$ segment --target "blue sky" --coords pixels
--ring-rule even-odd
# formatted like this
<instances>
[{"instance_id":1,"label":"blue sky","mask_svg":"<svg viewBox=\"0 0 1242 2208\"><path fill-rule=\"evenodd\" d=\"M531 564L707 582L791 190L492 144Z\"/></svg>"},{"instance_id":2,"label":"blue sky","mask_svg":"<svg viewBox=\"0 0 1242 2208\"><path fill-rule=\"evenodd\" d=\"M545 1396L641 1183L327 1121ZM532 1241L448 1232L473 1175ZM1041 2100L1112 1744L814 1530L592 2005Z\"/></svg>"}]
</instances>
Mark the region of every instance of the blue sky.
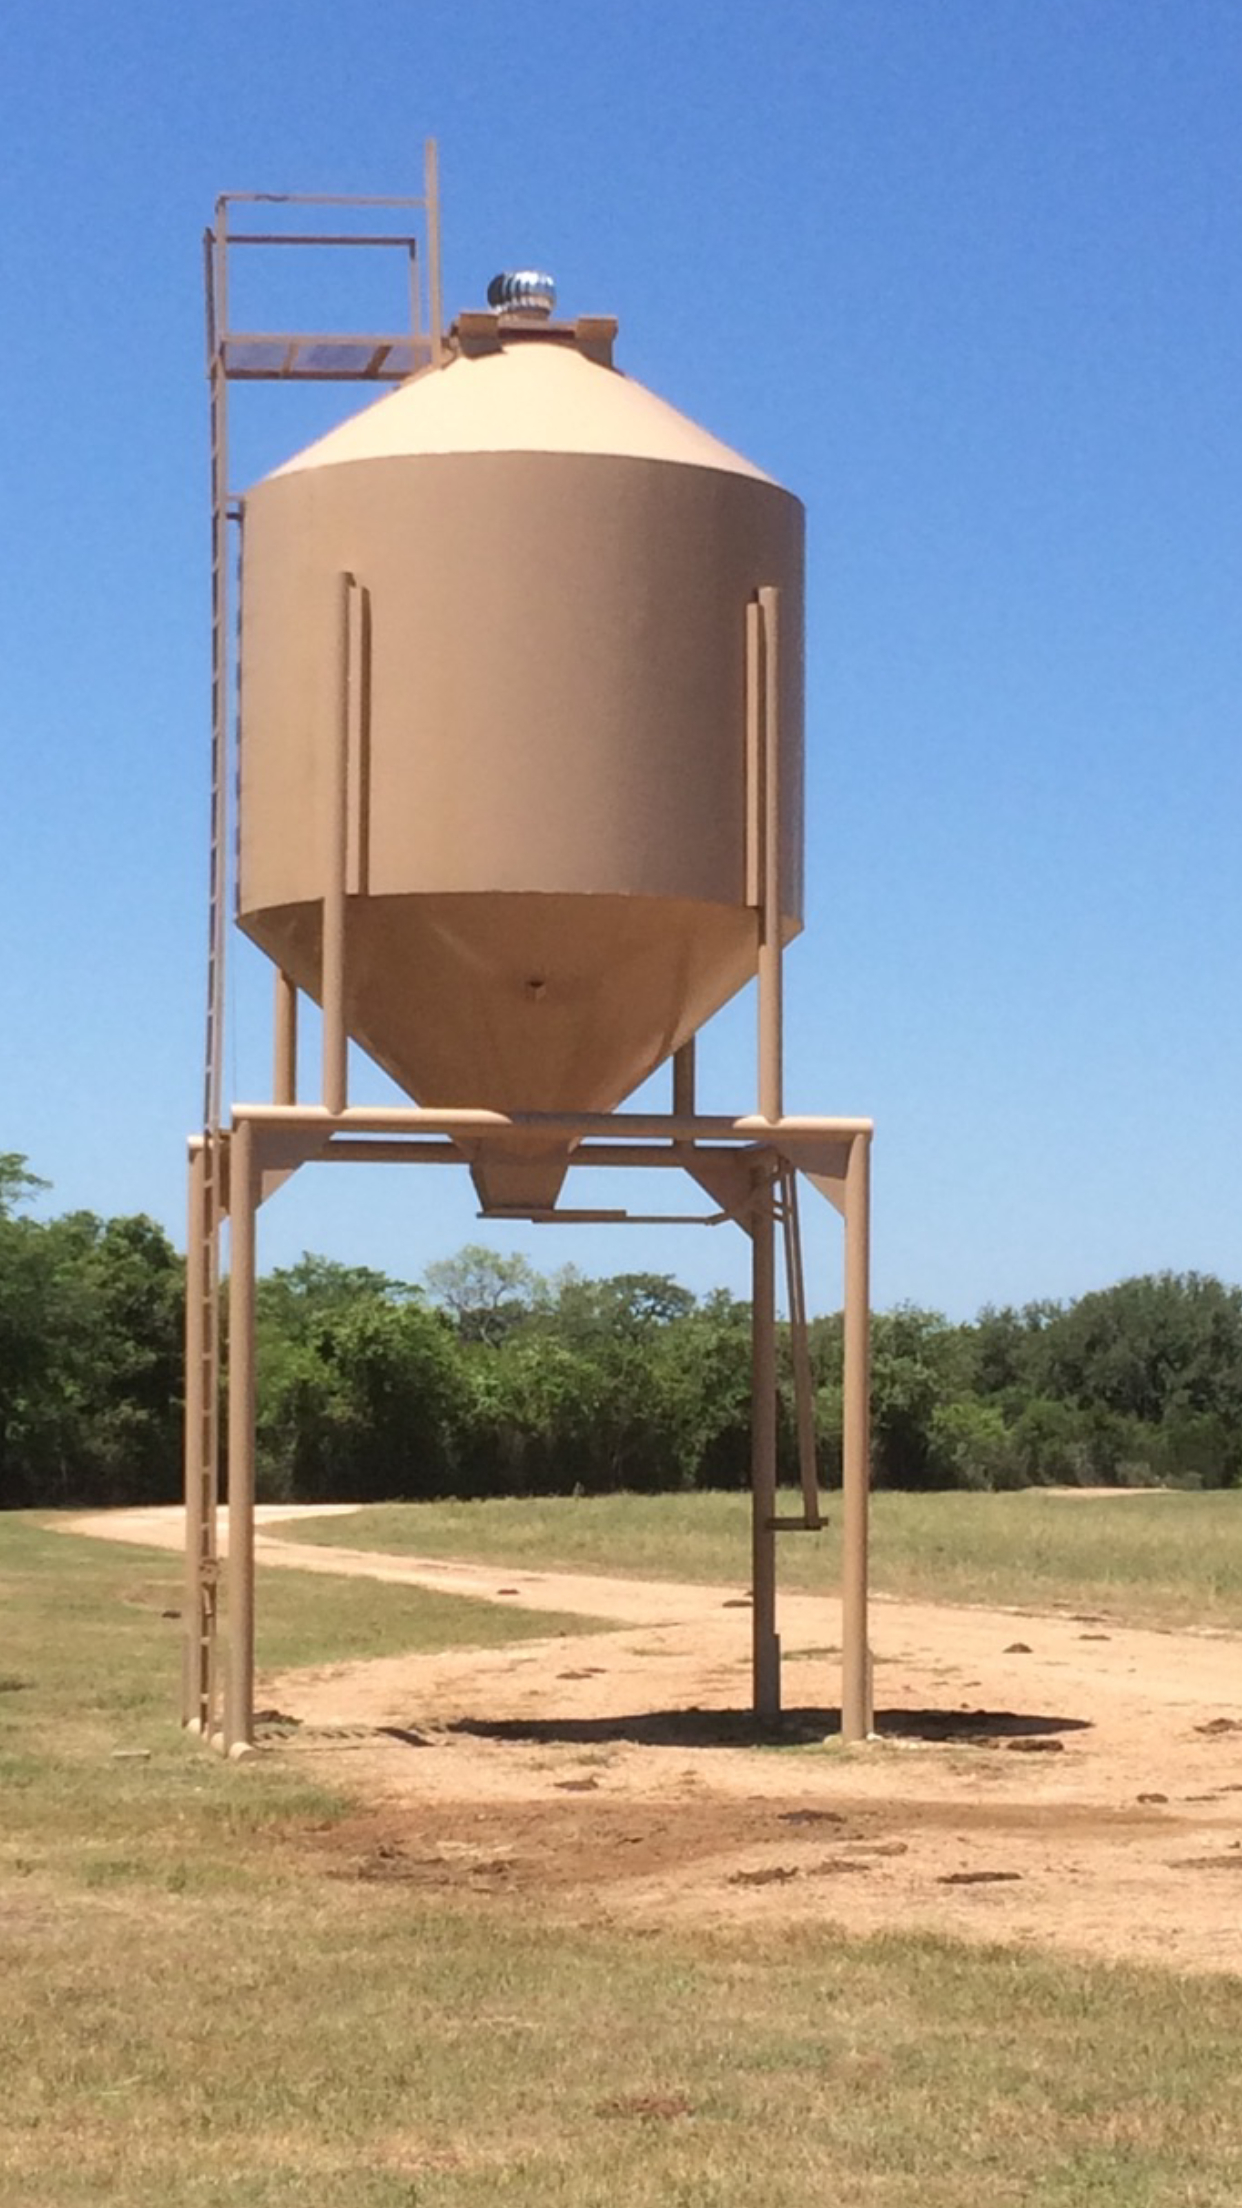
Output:
<instances>
[{"instance_id":1,"label":"blue sky","mask_svg":"<svg viewBox=\"0 0 1242 2208\"><path fill-rule=\"evenodd\" d=\"M477 305L495 268L534 261L555 271L564 310L618 313L621 364L797 490L809 508L807 930L789 958L789 1108L876 1117L876 1295L970 1315L984 1302L1066 1295L1166 1265L1239 1276L1242 663L1242 6L1233 0L622 0L270 0L267 5L9 0L3 32L4 230L0 481L10 549L0 601L5 827L0 875L0 1148L21 1149L54 1184L48 1207L151 1212L181 1236L184 1138L199 1114L207 741L207 470L199 239L219 189L418 190L423 135L441 145L446 306ZM263 1215L266 1264L315 1248L410 1276L482 1231L465 1174L303 1173ZM544 1268L659 1269L745 1291L747 1252L736 1233L490 1229ZM702 1101L720 1110L751 1102L753 1005L744 997L702 1038ZM227 1086L262 1092L267 981L256 957L240 957ZM306 440L274 396L245 449L257 471ZM826 1211L810 1237L815 1305L837 1300L837 1236ZM591 1180L570 1201L651 1201Z\"/></svg>"}]
</instances>

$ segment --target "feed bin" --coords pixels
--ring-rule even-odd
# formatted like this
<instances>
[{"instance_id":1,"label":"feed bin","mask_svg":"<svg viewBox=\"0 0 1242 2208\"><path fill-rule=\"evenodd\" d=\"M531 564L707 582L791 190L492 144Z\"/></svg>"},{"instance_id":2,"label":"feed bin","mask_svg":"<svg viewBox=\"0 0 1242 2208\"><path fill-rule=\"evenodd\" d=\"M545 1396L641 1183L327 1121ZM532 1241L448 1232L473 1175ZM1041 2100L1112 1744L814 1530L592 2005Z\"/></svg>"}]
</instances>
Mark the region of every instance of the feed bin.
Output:
<instances>
[{"instance_id":1,"label":"feed bin","mask_svg":"<svg viewBox=\"0 0 1242 2208\"><path fill-rule=\"evenodd\" d=\"M803 511L797 498L611 364L611 325L558 323L529 310L461 318L440 367L431 366L268 475L243 500L239 914L243 928L307 994L322 998L322 912L333 860L332 789L339 735L338 604L342 575L352 578L344 1015L349 1034L419 1103L522 1111L611 1110L755 973L759 918L748 890L747 607L763 585L780 589L780 874L785 938L801 927Z\"/></svg>"},{"instance_id":2,"label":"feed bin","mask_svg":"<svg viewBox=\"0 0 1242 2208\"><path fill-rule=\"evenodd\" d=\"M469 1166L486 1212L524 1218L651 1223L653 1214L558 1207L564 1174L629 1168L691 1183L712 1210L653 1215L711 1227L731 1220L751 1243L751 1671L755 1714L780 1715L775 1540L822 1527L797 1189L803 1175L843 1217L841 1727L846 1740L866 1739L873 1717L867 1619L869 1120L784 1112L782 952L802 917L802 507L786 490L612 366L613 322L556 322L549 282L527 272L495 281L488 308L442 327L436 158L429 144L419 200L223 194L205 241L212 467L212 749L203 1124L188 1146L183 1722L235 1756L255 1742L256 1292L260 1209L303 1165ZM360 247L409 268L409 324L380 331L237 326L228 274L234 255ZM229 393L236 383L387 385L387 395L239 496L230 487ZM223 1105L228 906L276 966L271 1097ZM756 1104L710 1115L696 1105L693 1035L751 974L757 975ZM777 1240L784 1251L803 1507L777 1507ZM398 1102L350 1103L348 1041L352 1038L406 1091ZM298 1077L298 1007L303 990L322 1005L322 1078L316 1097ZM663 1059L672 1058L671 1108L615 1109ZM221 1441L228 1413L228 1569L219 1546ZM228 1403L222 1398L222 1247L228 1225ZM217 1635L222 1605L228 1628L222 1694Z\"/></svg>"}]
</instances>

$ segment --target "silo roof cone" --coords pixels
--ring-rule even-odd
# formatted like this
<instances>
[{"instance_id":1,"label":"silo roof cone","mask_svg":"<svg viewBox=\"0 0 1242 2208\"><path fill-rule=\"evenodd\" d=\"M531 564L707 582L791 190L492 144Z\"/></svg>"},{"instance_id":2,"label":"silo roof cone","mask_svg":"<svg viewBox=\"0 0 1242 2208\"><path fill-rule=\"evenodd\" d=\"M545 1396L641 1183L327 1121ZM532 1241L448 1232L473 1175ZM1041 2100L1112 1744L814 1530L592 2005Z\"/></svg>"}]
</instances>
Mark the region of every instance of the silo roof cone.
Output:
<instances>
[{"instance_id":1,"label":"silo roof cone","mask_svg":"<svg viewBox=\"0 0 1242 2208\"><path fill-rule=\"evenodd\" d=\"M441 369L424 371L329 432L264 478L269 482L325 467L439 455L459 457L471 453L554 453L639 459L701 467L771 483L762 470L640 383L619 372L602 369L571 345L537 336L479 357L462 356Z\"/></svg>"}]
</instances>

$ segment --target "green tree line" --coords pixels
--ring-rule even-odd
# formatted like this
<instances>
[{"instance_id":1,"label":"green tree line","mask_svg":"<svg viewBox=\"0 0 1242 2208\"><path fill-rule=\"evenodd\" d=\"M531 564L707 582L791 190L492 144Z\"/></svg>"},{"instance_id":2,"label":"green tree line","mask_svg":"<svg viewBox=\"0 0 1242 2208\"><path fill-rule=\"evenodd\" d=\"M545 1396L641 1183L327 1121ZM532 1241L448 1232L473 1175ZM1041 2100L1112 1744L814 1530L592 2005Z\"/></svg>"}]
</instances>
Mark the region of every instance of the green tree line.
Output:
<instances>
[{"instance_id":1,"label":"green tree line","mask_svg":"<svg viewBox=\"0 0 1242 2208\"><path fill-rule=\"evenodd\" d=\"M698 1299L669 1276L638 1271L592 1280L572 1268L544 1277L521 1258L472 1247L429 1268L418 1286L310 1255L259 1282L259 1485L267 1500L376 1499L742 1486L748 1478L750 1365L749 1306L721 1290ZM873 1318L873 1476L881 1486L992 1488L1040 1484L1242 1485L1242 1290L1198 1274L1141 1276L1071 1302L986 1310L968 1324L907 1305ZM0 1154L0 1507L87 1506L177 1499L180 1488L184 1266L160 1228L147 1218L103 1219L84 1211L37 1222L25 1204L42 1187L19 1156ZM839 1315L810 1325L818 1456L825 1485L840 1480L842 1341ZM780 1446L784 1473L795 1476L792 1360L781 1335Z\"/></svg>"}]
</instances>

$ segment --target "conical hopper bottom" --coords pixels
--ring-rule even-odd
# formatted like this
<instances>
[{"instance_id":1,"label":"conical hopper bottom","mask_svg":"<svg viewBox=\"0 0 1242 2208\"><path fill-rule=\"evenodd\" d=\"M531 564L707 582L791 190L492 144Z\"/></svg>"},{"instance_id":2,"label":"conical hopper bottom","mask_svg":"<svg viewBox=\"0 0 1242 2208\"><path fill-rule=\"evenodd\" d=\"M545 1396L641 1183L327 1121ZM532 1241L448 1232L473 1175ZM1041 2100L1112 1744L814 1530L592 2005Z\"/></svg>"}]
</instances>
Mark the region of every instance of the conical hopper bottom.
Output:
<instances>
[{"instance_id":1,"label":"conical hopper bottom","mask_svg":"<svg viewBox=\"0 0 1242 2208\"><path fill-rule=\"evenodd\" d=\"M470 1168L482 1211L489 1216L527 1217L532 1212L550 1211L556 1204L568 1168L571 1146L563 1141L551 1146L545 1142L519 1150L507 1146L503 1150L494 1145L480 1145Z\"/></svg>"},{"instance_id":2,"label":"conical hopper bottom","mask_svg":"<svg viewBox=\"0 0 1242 2208\"><path fill-rule=\"evenodd\" d=\"M411 1096L424 1105L551 1113L610 1111L752 976L755 957L755 916L745 908L688 900L564 894L500 893L348 899L346 1016L349 1033ZM526 1135L483 1145L472 1164L484 1209L550 1209L564 1175L573 1145ZM242 921L248 933L312 999L321 997L321 907L315 902L249 912Z\"/></svg>"}]
</instances>

